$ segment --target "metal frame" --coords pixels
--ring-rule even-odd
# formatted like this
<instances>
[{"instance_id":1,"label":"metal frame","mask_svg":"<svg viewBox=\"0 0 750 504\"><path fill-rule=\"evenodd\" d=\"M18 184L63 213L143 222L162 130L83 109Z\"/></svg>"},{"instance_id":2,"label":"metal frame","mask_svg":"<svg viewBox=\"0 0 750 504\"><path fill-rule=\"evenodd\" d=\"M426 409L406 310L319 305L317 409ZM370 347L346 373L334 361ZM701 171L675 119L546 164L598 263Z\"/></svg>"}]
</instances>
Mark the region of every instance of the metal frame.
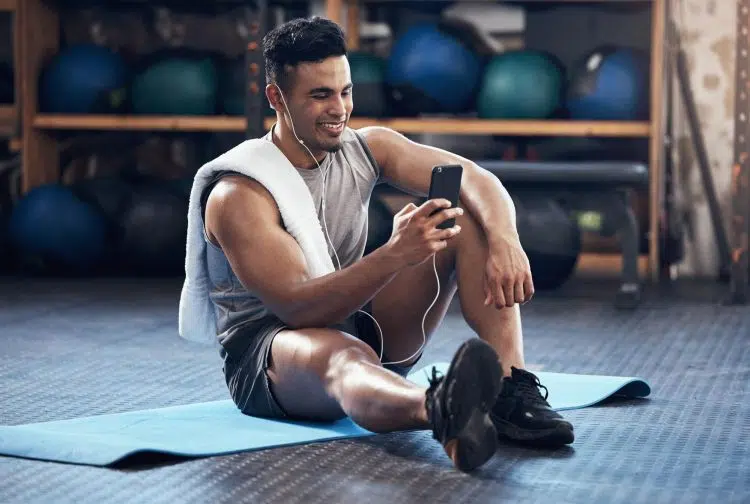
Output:
<instances>
[{"instance_id":1,"label":"metal frame","mask_svg":"<svg viewBox=\"0 0 750 504\"><path fill-rule=\"evenodd\" d=\"M748 235L750 231L750 152L747 147L750 142L750 101L748 95L750 91L750 0L737 0L737 42L736 53L735 106L734 159L732 168L731 185L731 193L732 197L730 227L731 239L730 304L747 304L750 262L748 251Z\"/></svg>"},{"instance_id":2,"label":"metal frame","mask_svg":"<svg viewBox=\"0 0 750 504\"><path fill-rule=\"evenodd\" d=\"M265 98L265 71L262 47L262 39L267 32L268 14L268 0L256 0L256 19L251 23L251 28L246 48L245 60L246 64L246 98L245 102L246 132L246 138L256 138L261 136L265 133L264 122Z\"/></svg>"}]
</instances>

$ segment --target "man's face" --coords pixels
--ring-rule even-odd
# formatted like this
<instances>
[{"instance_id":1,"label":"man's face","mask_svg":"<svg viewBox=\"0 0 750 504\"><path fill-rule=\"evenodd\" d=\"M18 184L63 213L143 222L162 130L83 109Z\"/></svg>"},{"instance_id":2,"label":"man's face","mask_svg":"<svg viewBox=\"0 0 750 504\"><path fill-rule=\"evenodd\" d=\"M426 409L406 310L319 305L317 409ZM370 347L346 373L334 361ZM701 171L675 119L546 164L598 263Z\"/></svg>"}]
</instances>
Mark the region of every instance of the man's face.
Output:
<instances>
[{"instance_id":1,"label":"man's face","mask_svg":"<svg viewBox=\"0 0 750 504\"><path fill-rule=\"evenodd\" d=\"M318 63L301 63L289 74L290 90L285 95L297 135L311 151L336 152L341 146L341 137L353 109L351 77L349 63L344 55L330 58Z\"/></svg>"}]
</instances>

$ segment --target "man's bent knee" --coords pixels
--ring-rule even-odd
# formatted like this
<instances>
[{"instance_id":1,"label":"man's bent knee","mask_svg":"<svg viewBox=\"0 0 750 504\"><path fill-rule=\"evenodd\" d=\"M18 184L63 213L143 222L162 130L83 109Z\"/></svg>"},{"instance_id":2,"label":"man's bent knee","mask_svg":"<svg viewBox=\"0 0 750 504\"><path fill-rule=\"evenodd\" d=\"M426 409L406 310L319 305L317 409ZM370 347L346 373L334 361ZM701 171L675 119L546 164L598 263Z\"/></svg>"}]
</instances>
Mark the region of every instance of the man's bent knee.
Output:
<instances>
[{"instance_id":1,"label":"man's bent knee","mask_svg":"<svg viewBox=\"0 0 750 504\"><path fill-rule=\"evenodd\" d=\"M290 412L292 416L323 420L334 420L343 417L344 413L338 402L341 379L349 370L350 365L360 362L379 363L377 355L367 344L349 334L330 329L304 329L291 331L283 331L276 336L272 349L271 365L268 372L274 393L284 409Z\"/></svg>"},{"instance_id":2,"label":"man's bent knee","mask_svg":"<svg viewBox=\"0 0 750 504\"><path fill-rule=\"evenodd\" d=\"M376 353L370 346L359 340L355 339L348 344L332 352L328 360L325 375L326 387L334 387L341 383L342 377L350 373L352 367L380 365L379 359Z\"/></svg>"}]
</instances>

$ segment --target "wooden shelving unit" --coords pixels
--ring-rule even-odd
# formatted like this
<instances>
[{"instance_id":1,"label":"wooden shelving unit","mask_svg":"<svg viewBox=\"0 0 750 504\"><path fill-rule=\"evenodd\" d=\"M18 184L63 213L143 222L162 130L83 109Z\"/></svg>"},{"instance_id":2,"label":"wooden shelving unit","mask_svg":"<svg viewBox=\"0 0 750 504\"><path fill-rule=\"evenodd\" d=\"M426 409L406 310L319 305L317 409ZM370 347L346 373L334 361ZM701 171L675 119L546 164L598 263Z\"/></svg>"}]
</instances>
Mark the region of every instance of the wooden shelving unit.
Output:
<instances>
[{"instance_id":1,"label":"wooden shelving unit","mask_svg":"<svg viewBox=\"0 0 750 504\"><path fill-rule=\"evenodd\" d=\"M37 78L46 58L58 49L59 20L53 4L38 0L25 0L19 4L22 51L21 69L23 74L22 93L23 126L22 147L24 151L23 168L25 190L57 180L59 171L56 141L51 133L55 130L121 130L242 132L248 130L248 118L232 116L202 117L100 116L66 116L37 114ZM406 134L422 133L521 136L579 136L649 138L650 188L649 192L650 222L649 270L651 278L656 282L660 273L660 218L662 205L664 130L664 48L666 0L650 0L652 10L650 120L645 122L550 121L502 121L438 117L434 118L352 119L351 127L380 124ZM359 4L369 0L327 0L327 16L345 26L350 49L359 47ZM0 0L0 4L15 4L15 0ZM266 119L261 122L268 128L273 119ZM558 2L580 2L585 0L554 0ZM348 11L344 17L344 4ZM253 119L258 126L262 123ZM256 104L254 110L261 110Z\"/></svg>"},{"instance_id":2,"label":"wooden shelving unit","mask_svg":"<svg viewBox=\"0 0 750 504\"><path fill-rule=\"evenodd\" d=\"M654 283L659 280L661 272L660 242L661 228L660 223L663 205L665 125L665 89L667 84L664 69L667 0L647 0L651 2L650 66L650 119L645 123L617 123L611 124L592 122L583 124L575 121L535 121L524 124L530 128L523 133L516 133L531 136L573 136L648 137L649 141L649 269L650 278ZM326 16L340 24L346 26L347 42L351 49L359 48L359 5L369 0L327 0ZM419 132L426 133L434 133L435 123L431 120L422 120L422 127ZM596 3L597 0L554 0L558 3ZM493 121L493 123L505 123L506 129L513 129L520 121ZM462 122L455 130L446 132L454 134L466 132ZM471 134L513 134L484 132L480 127ZM633 0L603 0L609 3L621 2L626 3ZM348 7L344 17L344 6Z\"/></svg>"},{"instance_id":3,"label":"wooden shelving unit","mask_svg":"<svg viewBox=\"0 0 750 504\"><path fill-rule=\"evenodd\" d=\"M19 120L18 113L18 97L15 104L0 105L0 136L4 139L8 139L12 151L17 145L14 138L17 133ZM17 0L0 0L0 12L8 12L13 14L14 34L14 50L15 54L14 59L16 68L20 59L20 53L19 32L15 27L18 21L17 10L18 4ZM20 77L18 72L16 72L15 83L15 90L20 89Z\"/></svg>"},{"instance_id":4,"label":"wooden shelving unit","mask_svg":"<svg viewBox=\"0 0 750 504\"><path fill-rule=\"evenodd\" d=\"M354 128L372 125L386 126L404 133L422 133L464 135L480 135L529 136L533 135L560 136L639 137L649 137L651 125L647 122L585 121L540 121L536 120L522 121L488 120L445 118L406 118L386 119L352 118L350 124ZM230 116L132 116L90 115L60 115L40 114L35 116L33 126L41 130L132 130L240 132L245 130L247 121L244 117ZM275 120L268 117L265 121L265 127L269 129Z\"/></svg>"}]
</instances>

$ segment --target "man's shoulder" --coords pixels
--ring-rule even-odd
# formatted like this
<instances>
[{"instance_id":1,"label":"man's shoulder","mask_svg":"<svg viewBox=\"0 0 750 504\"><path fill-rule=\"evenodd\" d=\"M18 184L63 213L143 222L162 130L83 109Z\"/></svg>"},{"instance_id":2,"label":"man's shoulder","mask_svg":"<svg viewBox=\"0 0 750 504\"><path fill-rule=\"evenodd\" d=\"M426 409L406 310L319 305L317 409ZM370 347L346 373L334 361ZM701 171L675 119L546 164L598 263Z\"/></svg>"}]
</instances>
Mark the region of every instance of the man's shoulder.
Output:
<instances>
[{"instance_id":1,"label":"man's shoulder","mask_svg":"<svg viewBox=\"0 0 750 504\"><path fill-rule=\"evenodd\" d=\"M381 125L368 125L357 128L349 128L354 132L366 139L376 138L374 139L387 138L398 133L392 128L387 126Z\"/></svg>"},{"instance_id":2,"label":"man's shoulder","mask_svg":"<svg viewBox=\"0 0 750 504\"><path fill-rule=\"evenodd\" d=\"M380 125L370 125L351 130L354 132L362 139L366 142L368 146L374 153L379 150L387 149L388 144L398 133L393 129L389 127Z\"/></svg>"},{"instance_id":3,"label":"man's shoulder","mask_svg":"<svg viewBox=\"0 0 750 504\"><path fill-rule=\"evenodd\" d=\"M379 125L369 125L358 129L356 131L366 143L370 151L379 164L384 165L387 161L391 153L395 150L402 150L409 144L409 140L403 135L391 127Z\"/></svg>"},{"instance_id":4,"label":"man's shoulder","mask_svg":"<svg viewBox=\"0 0 750 504\"><path fill-rule=\"evenodd\" d=\"M216 184L208 197L207 206L221 211L223 215L232 215L250 211L257 215L277 214L278 210L275 200L266 187L261 183L245 175L233 173L225 175Z\"/></svg>"}]
</instances>

